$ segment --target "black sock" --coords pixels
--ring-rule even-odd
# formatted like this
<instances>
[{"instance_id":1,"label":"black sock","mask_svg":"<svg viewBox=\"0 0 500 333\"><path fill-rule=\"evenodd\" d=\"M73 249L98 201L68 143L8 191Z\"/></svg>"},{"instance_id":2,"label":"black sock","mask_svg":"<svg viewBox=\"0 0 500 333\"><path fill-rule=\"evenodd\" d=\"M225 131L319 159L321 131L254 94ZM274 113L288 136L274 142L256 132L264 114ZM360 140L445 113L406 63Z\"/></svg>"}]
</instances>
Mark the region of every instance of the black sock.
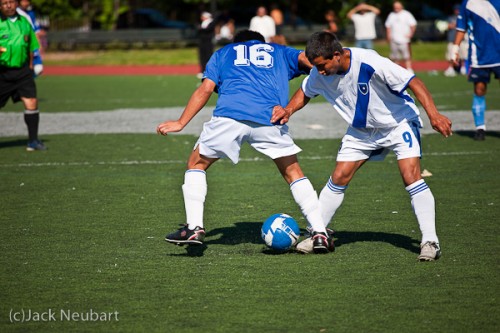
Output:
<instances>
[{"instance_id":1,"label":"black sock","mask_svg":"<svg viewBox=\"0 0 500 333\"><path fill-rule=\"evenodd\" d=\"M28 129L28 134L29 140L30 142L38 139L39 116L39 115L38 111L37 113L28 113L30 114L25 113L24 115L24 119Z\"/></svg>"}]
</instances>

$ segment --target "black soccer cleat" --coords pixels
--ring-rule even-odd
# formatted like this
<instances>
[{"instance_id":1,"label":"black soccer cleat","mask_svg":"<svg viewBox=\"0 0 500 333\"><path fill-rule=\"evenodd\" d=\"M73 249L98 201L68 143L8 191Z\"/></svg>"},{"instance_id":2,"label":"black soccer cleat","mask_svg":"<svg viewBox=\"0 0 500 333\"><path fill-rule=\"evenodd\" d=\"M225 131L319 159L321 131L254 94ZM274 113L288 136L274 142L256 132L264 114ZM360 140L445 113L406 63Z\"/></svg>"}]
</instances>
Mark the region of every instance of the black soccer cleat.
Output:
<instances>
[{"instance_id":1,"label":"black soccer cleat","mask_svg":"<svg viewBox=\"0 0 500 333\"><path fill-rule=\"evenodd\" d=\"M313 232L312 234L313 246L313 252L317 254L319 254L328 253L329 251L330 244L330 240L326 233L318 232Z\"/></svg>"},{"instance_id":2,"label":"black soccer cleat","mask_svg":"<svg viewBox=\"0 0 500 333\"><path fill-rule=\"evenodd\" d=\"M175 232L169 234L165 237L165 241L178 245L182 246L183 245L202 245L205 237L205 229L200 227L196 227L196 228L192 230L188 228L187 224L183 224L182 227Z\"/></svg>"},{"instance_id":3,"label":"black soccer cleat","mask_svg":"<svg viewBox=\"0 0 500 333\"><path fill-rule=\"evenodd\" d=\"M474 140L479 141L484 141L485 139L485 130L483 129L479 129L475 132L474 139Z\"/></svg>"}]
</instances>

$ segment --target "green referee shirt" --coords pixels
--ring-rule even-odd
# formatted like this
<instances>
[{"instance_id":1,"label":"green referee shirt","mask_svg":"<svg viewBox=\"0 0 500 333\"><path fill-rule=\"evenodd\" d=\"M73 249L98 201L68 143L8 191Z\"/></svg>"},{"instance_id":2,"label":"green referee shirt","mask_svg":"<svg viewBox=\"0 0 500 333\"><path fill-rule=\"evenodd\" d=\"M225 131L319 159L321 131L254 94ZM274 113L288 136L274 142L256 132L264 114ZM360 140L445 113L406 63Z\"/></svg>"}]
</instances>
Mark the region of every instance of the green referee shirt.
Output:
<instances>
[{"instance_id":1,"label":"green referee shirt","mask_svg":"<svg viewBox=\"0 0 500 333\"><path fill-rule=\"evenodd\" d=\"M8 18L0 17L0 47L4 48L7 50L0 54L0 66L16 68L22 67L28 63L32 52L40 47L33 29L31 25L27 19L17 14L14 18Z\"/></svg>"}]
</instances>

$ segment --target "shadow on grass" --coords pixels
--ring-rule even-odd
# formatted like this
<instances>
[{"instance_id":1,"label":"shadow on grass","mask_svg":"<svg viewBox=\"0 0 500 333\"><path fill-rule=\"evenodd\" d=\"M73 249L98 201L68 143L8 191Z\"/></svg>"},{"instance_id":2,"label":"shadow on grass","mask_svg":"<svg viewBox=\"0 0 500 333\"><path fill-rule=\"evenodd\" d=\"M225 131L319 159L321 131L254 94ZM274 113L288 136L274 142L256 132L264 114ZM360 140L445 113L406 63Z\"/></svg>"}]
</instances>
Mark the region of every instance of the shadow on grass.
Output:
<instances>
[{"instance_id":1,"label":"shadow on grass","mask_svg":"<svg viewBox=\"0 0 500 333\"><path fill-rule=\"evenodd\" d=\"M28 141L27 139L21 140L22 139L18 139L16 140L6 141L0 142L0 149L13 147L26 146Z\"/></svg>"},{"instance_id":2,"label":"shadow on grass","mask_svg":"<svg viewBox=\"0 0 500 333\"><path fill-rule=\"evenodd\" d=\"M203 256L206 249L211 245L236 245L244 243L258 244L262 245L261 232L261 222L238 222L231 226L218 228L208 231L203 245L193 245L185 247L187 253L175 254L170 254L170 256L180 256L199 257ZM381 232L374 232L370 231L364 232L340 231L335 231L335 244L336 248L349 244L359 242L384 242L417 254L420 252L419 241L410 237L404 235ZM266 249L261 252L268 255L280 255L289 251L278 251L271 249ZM302 237L305 230L301 230Z\"/></svg>"},{"instance_id":3,"label":"shadow on grass","mask_svg":"<svg viewBox=\"0 0 500 333\"><path fill-rule=\"evenodd\" d=\"M340 231L335 231L335 247L338 248L344 245L352 243L361 242L383 242L388 243L394 246L410 251L414 253L420 253L420 242L417 240L410 237L398 234L387 233L383 232L362 232Z\"/></svg>"},{"instance_id":4,"label":"shadow on grass","mask_svg":"<svg viewBox=\"0 0 500 333\"><path fill-rule=\"evenodd\" d=\"M461 136L468 137L472 139L474 138L475 132L476 131L455 131L454 134ZM500 131L486 131L486 138L487 140L489 136L490 137L500 138Z\"/></svg>"}]
</instances>

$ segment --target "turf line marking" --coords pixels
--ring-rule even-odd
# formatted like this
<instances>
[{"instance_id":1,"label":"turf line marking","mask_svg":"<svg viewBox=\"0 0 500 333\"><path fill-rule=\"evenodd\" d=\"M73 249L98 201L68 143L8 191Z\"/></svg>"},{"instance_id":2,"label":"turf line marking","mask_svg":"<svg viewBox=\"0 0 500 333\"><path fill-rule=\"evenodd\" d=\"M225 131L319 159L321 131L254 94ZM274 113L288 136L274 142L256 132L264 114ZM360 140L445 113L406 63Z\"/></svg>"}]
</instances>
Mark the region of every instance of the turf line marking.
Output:
<instances>
[{"instance_id":1,"label":"turf line marking","mask_svg":"<svg viewBox=\"0 0 500 333\"><path fill-rule=\"evenodd\" d=\"M97 162L58 162L36 163L3 164L0 164L0 167L6 168L17 167L41 167L64 166L96 166L119 165L123 166L136 165L154 165L177 164L185 164L186 160L165 160L161 161L149 160L141 161L133 160L135 161L103 162L105 161ZM489 154L489 151L472 151L468 152L439 152L424 154L424 157L429 156L460 156ZM330 156L303 156L298 159L305 160L332 160L336 157L332 155ZM256 162L267 161L269 158L256 157L254 158L243 158L239 160L242 162ZM396 158L392 155L388 155L388 158ZM223 161L230 163L229 159Z\"/></svg>"}]
</instances>

